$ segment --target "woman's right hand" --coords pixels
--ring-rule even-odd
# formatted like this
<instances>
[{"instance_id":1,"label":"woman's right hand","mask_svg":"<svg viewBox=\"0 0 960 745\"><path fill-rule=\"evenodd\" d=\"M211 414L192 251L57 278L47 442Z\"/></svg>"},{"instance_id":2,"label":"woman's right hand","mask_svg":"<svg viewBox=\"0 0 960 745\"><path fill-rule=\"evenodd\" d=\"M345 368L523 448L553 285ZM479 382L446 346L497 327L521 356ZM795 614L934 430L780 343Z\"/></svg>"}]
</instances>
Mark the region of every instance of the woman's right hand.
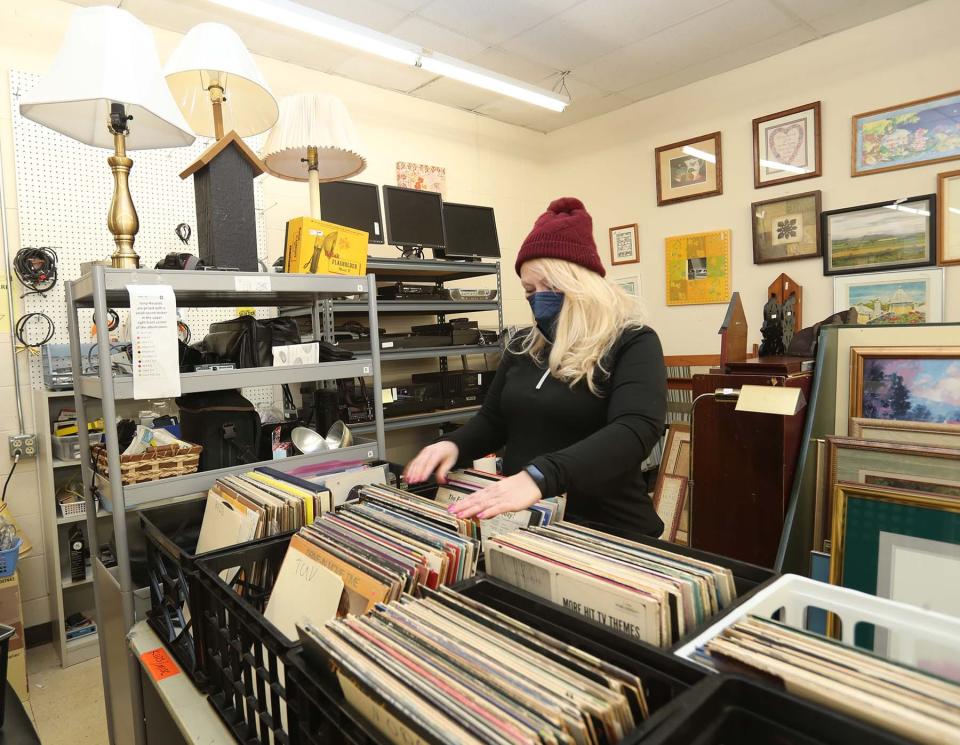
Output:
<instances>
[{"instance_id":1,"label":"woman's right hand","mask_svg":"<svg viewBox=\"0 0 960 745\"><path fill-rule=\"evenodd\" d=\"M435 473L437 482L445 483L447 473L453 468L459 456L459 450L456 444L449 441L440 441L424 448L418 454L407 466L404 472L404 476L407 483L414 484L425 482Z\"/></svg>"}]
</instances>

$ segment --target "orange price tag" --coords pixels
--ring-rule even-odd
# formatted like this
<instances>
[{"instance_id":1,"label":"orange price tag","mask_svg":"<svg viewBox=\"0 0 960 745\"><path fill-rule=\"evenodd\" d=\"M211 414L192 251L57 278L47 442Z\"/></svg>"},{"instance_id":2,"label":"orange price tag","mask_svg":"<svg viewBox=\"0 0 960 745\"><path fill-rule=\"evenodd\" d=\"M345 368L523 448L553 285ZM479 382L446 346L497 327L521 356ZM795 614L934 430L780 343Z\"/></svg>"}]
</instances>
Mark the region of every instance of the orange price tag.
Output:
<instances>
[{"instance_id":1,"label":"orange price tag","mask_svg":"<svg viewBox=\"0 0 960 745\"><path fill-rule=\"evenodd\" d=\"M175 675L180 674L180 670L165 648L161 647L146 652L141 655L141 659L144 665L154 679L158 682Z\"/></svg>"}]
</instances>

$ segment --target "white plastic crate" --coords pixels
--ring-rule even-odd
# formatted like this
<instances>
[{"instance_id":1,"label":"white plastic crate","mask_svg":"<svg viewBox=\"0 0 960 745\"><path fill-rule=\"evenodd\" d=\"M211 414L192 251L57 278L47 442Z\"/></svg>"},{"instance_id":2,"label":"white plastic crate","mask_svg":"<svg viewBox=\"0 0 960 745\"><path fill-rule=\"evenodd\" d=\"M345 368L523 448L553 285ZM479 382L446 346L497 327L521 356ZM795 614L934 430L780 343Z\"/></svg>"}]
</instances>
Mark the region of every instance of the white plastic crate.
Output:
<instances>
[{"instance_id":1,"label":"white plastic crate","mask_svg":"<svg viewBox=\"0 0 960 745\"><path fill-rule=\"evenodd\" d=\"M796 628L807 629L807 609L819 609L835 614L841 621L840 641L849 646L854 646L854 636L858 624L873 624L877 629L874 652L890 660L947 677L960 680L960 619L914 606L790 574L786 574L731 611L716 623L675 651L676 655L693 662L698 662L694 653L723 630L749 615L772 619L776 614L779 622Z\"/></svg>"},{"instance_id":2,"label":"white plastic crate","mask_svg":"<svg viewBox=\"0 0 960 745\"><path fill-rule=\"evenodd\" d=\"M81 517L86 515L86 503L84 499L79 501L64 503L58 503L61 514L63 518ZM95 499L94 503L97 504L97 500Z\"/></svg>"}]
</instances>

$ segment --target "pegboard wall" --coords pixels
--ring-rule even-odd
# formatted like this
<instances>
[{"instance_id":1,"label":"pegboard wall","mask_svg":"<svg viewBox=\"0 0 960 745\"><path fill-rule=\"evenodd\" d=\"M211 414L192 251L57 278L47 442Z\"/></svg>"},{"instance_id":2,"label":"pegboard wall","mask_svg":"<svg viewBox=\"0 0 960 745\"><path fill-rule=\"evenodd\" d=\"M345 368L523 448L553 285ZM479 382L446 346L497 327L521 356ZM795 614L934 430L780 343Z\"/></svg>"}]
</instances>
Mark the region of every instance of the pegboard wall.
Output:
<instances>
[{"instance_id":1,"label":"pegboard wall","mask_svg":"<svg viewBox=\"0 0 960 745\"><path fill-rule=\"evenodd\" d=\"M10 70L9 78L14 144L20 247L50 246L58 254L58 283L45 295L28 295L22 299L22 313L41 312L50 317L56 327L52 342L69 343L64 282L80 277L80 263L108 258L116 247L105 222L113 192L113 178L106 161L111 151L85 145L19 115L19 99L41 80L39 75ZM134 161L129 181L140 224L134 248L139 255L142 268L151 268L170 251L186 251L196 254L196 217L193 178L181 179L178 175L213 142L208 138L198 138L191 147L131 151L129 155ZM193 341L202 339L211 323L236 316L232 309L185 308L178 311L189 327ZM254 182L258 255L265 262L266 248L262 186L258 180ZM255 404L273 402L275 388L245 389L244 394ZM30 366L31 385L35 389L43 389L41 359L32 356ZM186 247L174 233L179 222L189 224L194 233ZM82 338L91 332L92 311L82 310L80 314ZM255 152L260 150L264 135L245 140ZM275 316L276 308L257 308L257 317ZM118 309L122 331L126 326L126 310ZM12 291L21 293L25 291L14 278Z\"/></svg>"}]
</instances>

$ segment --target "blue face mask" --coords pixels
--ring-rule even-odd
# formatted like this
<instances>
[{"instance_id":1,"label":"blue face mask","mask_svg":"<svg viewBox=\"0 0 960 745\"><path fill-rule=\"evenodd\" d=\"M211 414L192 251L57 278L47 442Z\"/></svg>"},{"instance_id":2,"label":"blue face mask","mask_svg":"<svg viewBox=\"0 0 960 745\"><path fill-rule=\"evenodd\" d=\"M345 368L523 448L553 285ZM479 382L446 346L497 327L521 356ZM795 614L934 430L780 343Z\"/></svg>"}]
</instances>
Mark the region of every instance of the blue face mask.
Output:
<instances>
[{"instance_id":1,"label":"blue face mask","mask_svg":"<svg viewBox=\"0 0 960 745\"><path fill-rule=\"evenodd\" d=\"M548 291L531 293L527 298L532 310L538 328L545 338L552 342L555 336L557 322L564 300L564 294L560 292Z\"/></svg>"}]
</instances>

